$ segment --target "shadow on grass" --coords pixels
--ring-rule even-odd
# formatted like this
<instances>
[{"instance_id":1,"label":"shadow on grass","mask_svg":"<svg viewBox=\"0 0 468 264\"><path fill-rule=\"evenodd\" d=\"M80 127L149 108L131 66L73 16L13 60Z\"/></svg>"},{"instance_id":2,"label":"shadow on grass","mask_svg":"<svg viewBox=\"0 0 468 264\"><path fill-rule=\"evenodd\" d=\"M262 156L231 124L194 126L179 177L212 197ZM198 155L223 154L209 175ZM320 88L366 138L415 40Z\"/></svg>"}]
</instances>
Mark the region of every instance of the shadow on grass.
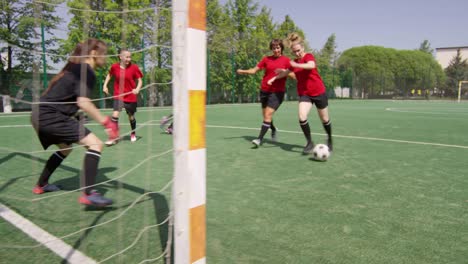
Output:
<instances>
[{"instance_id":1,"label":"shadow on grass","mask_svg":"<svg viewBox=\"0 0 468 264\"><path fill-rule=\"evenodd\" d=\"M169 223L162 224L166 220L169 215L169 205L165 196L157 193L153 193L147 195L153 204L156 224L161 224L159 227L160 241L162 246L162 250L164 253L169 237ZM109 188L116 189L125 189L141 195L152 191L148 190L116 180L108 182L106 185L99 185L93 188L99 191L100 193L105 194ZM59 180L54 182L54 184L61 185L63 190L75 190L79 188L80 170L61 164L60 168L76 174L76 176L74 176ZM119 208L125 208L131 204L131 203L117 207L92 207L88 206L84 207L84 211L101 211L90 224L89 227L96 225L106 214ZM19 157L46 164L47 160L25 153L19 153L13 152L2 158L0 158L0 165L12 159ZM105 167L99 169L96 181L96 183L110 180L106 175L116 170L116 167ZM0 187L0 191L10 188L19 179L33 176L31 175L22 175L9 180ZM82 234L74 244L73 248L78 249L92 231L93 229L91 228L82 233ZM147 200L143 199L138 202L139 203L145 202ZM65 258L61 263L68 263ZM32 187L37 179L37 177L31 185Z\"/></svg>"},{"instance_id":2,"label":"shadow on grass","mask_svg":"<svg viewBox=\"0 0 468 264\"><path fill-rule=\"evenodd\" d=\"M285 151L298 153L302 154L302 149L303 151L304 146L294 144L290 144L279 141L272 141L271 139L265 138L264 138L263 142L260 148L263 148L278 147ZM252 140L256 139L258 137L248 136L242 136L240 137L232 137L226 138L224 139L229 139L242 138L250 144L252 149L256 149L257 147L252 144Z\"/></svg>"}]
</instances>

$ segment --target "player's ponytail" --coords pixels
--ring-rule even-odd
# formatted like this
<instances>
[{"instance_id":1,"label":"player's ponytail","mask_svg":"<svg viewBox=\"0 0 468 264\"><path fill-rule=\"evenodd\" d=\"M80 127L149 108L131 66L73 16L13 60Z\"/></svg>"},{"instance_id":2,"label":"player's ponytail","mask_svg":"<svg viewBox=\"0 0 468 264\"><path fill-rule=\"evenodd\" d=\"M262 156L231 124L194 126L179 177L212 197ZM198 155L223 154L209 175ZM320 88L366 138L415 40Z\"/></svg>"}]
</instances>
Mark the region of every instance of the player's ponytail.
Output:
<instances>
[{"instance_id":1,"label":"player's ponytail","mask_svg":"<svg viewBox=\"0 0 468 264\"><path fill-rule=\"evenodd\" d=\"M293 32L289 34L287 38L287 43L288 41L289 47L290 47L297 44L301 44L302 46L303 41L302 37L296 32Z\"/></svg>"}]
</instances>

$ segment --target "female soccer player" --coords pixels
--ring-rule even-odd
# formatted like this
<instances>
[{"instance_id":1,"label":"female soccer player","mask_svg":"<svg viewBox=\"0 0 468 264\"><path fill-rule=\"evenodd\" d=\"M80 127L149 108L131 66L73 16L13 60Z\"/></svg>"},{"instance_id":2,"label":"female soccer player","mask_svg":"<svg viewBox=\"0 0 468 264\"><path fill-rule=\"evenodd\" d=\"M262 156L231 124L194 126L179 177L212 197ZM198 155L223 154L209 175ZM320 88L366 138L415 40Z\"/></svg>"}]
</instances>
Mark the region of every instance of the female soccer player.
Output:
<instances>
[{"instance_id":1,"label":"female soccer player","mask_svg":"<svg viewBox=\"0 0 468 264\"><path fill-rule=\"evenodd\" d=\"M266 56L254 67L248 70L238 69L237 74L254 74L261 70L265 71L261 84L260 98L262 109L263 121L258 138L251 141L257 148L262 144L264 136L269 129L271 129L271 134L273 142L277 140L277 130L273 123L273 116L283 102L285 91L286 78L279 79L270 83L266 82L276 75L275 70L279 68L286 69L289 65L289 58L282 55L284 48L282 40L277 39L273 39L270 43L269 47L272 52L272 55Z\"/></svg>"},{"instance_id":2,"label":"female soccer player","mask_svg":"<svg viewBox=\"0 0 468 264\"><path fill-rule=\"evenodd\" d=\"M319 117L328 136L327 144L331 152L333 148L332 143L332 130L328 110L328 99L325 86L318 72L316 63L313 54L305 52L302 38L296 33L291 33L288 37L291 49L296 58L295 60L290 62L290 67L286 67L286 70L278 69L279 74L268 81L268 83L272 83L277 80L285 77L292 71L295 75L297 80L297 91L299 98L299 122L302 130L307 141L307 143L303 150L304 155L313 152L314 144L311 138L310 129L307 118L313 104L315 104Z\"/></svg>"},{"instance_id":3,"label":"female soccer player","mask_svg":"<svg viewBox=\"0 0 468 264\"><path fill-rule=\"evenodd\" d=\"M52 80L48 88L41 97L39 106L33 107L31 121L34 128L44 149L54 144L60 149L50 156L44 168L36 185L33 189L33 193L39 194L61 190L58 186L48 183L50 176L55 170L72 151L71 147L73 143L83 145L87 149L84 159L83 169L81 173L81 186L84 187L83 192L79 199L79 203L88 205L105 206L112 204L112 200L105 197L88 187L94 185L103 146L102 141L88 129L80 124L74 116L80 108L90 117L104 126L110 140L116 140L119 136L118 127L107 117L102 115L89 98L96 82L96 76L94 70L105 65L106 61L105 55L107 51L106 43L96 39L89 39L78 44L65 66Z\"/></svg>"},{"instance_id":4,"label":"female soccer player","mask_svg":"<svg viewBox=\"0 0 468 264\"><path fill-rule=\"evenodd\" d=\"M137 139L135 130L136 128L136 123L135 114L137 111L137 96L142 86L142 79L143 75L139 68L136 64L131 63L131 53L127 50L121 50L120 55L119 53L120 62L112 65L109 72L106 77L103 87L103 91L107 96L109 93L108 84L112 77L114 77L114 101L113 106L112 121L118 124L119 114L123 108L125 108L132 131L130 136L131 142L135 142ZM111 142L106 142L106 144L113 143Z\"/></svg>"}]
</instances>

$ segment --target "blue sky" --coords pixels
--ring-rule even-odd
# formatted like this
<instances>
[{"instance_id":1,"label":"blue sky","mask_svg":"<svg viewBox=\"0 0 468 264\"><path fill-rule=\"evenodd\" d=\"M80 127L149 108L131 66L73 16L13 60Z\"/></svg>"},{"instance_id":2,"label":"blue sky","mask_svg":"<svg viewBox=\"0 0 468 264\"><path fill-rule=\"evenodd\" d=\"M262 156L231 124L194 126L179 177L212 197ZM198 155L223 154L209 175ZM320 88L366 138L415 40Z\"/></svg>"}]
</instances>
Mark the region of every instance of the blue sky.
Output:
<instances>
[{"instance_id":1,"label":"blue sky","mask_svg":"<svg viewBox=\"0 0 468 264\"><path fill-rule=\"evenodd\" d=\"M289 15L299 28L303 30L311 47L316 50L322 48L329 36L335 32L338 51L343 51L352 47L367 45L374 45L398 49L417 49L426 38L433 49L443 47L468 46L468 0L392 0L363 0L359 1L347 0L325 0L321 1L309 0L252 0L258 3L260 7L265 6L271 8L271 14L277 24L283 21L285 16ZM228 0L220 0L221 5Z\"/></svg>"}]
</instances>

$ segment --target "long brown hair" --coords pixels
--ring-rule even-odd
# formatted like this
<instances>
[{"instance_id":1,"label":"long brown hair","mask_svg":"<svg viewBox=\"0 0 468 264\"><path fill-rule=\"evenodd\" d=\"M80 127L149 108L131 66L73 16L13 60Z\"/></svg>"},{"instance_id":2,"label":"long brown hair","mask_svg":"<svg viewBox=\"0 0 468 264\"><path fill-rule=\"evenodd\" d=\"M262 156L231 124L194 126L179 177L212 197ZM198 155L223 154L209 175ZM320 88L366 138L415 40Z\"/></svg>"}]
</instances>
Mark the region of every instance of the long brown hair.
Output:
<instances>
[{"instance_id":1,"label":"long brown hair","mask_svg":"<svg viewBox=\"0 0 468 264\"><path fill-rule=\"evenodd\" d=\"M65 72L69 71L72 64L78 64L82 62L90 55L93 50L100 54L104 52L107 48L106 43L100 40L94 38L90 38L82 42L78 43L75 48L68 60L66 64L63 68L58 74L54 76L49 85L46 91L44 91L43 95L47 93L50 89L58 80L64 76Z\"/></svg>"}]
</instances>

